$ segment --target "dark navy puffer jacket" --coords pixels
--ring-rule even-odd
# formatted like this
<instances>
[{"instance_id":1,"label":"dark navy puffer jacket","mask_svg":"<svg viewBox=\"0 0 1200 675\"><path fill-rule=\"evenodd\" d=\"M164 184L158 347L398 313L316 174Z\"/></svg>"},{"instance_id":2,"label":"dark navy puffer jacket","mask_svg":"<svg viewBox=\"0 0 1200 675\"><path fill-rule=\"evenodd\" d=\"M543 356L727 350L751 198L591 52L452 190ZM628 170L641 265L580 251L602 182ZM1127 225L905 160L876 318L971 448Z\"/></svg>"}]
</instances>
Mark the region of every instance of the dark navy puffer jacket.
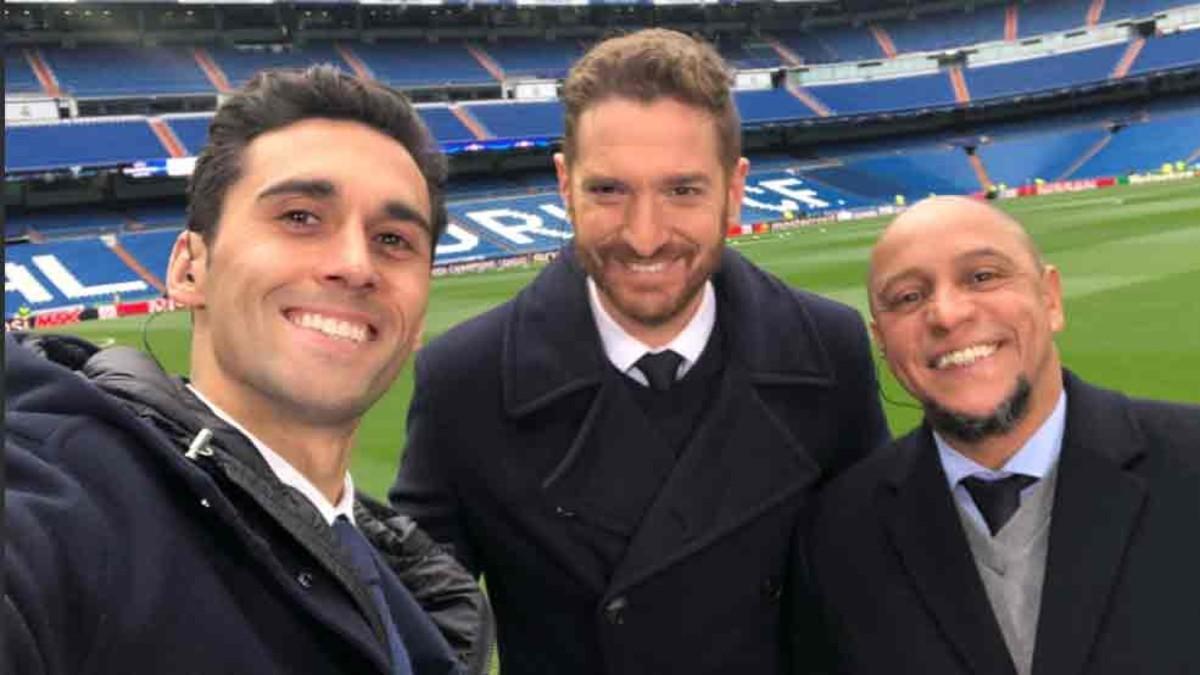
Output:
<instances>
[{"instance_id":1,"label":"dark navy puffer jacket","mask_svg":"<svg viewBox=\"0 0 1200 675\"><path fill-rule=\"evenodd\" d=\"M315 508L293 489L281 484L246 438L211 414L187 389L140 352L125 348L99 350L82 340L60 337L8 336L5 341L6 386L3 673L155 673L387 673L390 669L379 616L368 594L339 553L334 536ZM493 630L487 603L471 576L404 517L360 495L355 506L356 522L404 584L388 587L388 599L418 675L485 673Z\"/></svg>"}]
</instances>

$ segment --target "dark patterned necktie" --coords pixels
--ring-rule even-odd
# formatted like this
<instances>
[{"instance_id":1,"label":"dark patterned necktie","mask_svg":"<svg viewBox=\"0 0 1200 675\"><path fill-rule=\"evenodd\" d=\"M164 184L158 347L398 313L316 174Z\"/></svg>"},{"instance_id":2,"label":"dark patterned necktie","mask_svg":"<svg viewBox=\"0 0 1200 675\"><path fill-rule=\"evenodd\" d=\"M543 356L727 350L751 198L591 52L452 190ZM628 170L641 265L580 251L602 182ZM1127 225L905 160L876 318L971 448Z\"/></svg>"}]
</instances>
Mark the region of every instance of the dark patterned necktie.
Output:
<instances>
[{"instance_id":1,"label":"dark patterned necktie","mask_svg":"<svg viewBox=\"0 0 1200 675\"><path fill-rule=\"evenodd\" d=\"M666 350L658 353L646 353L634 364L645 376L651 388L657 391L667 391L675 381L678 369L683 360L682 356L671 350Z\"/></svg>"},{"instance_id":2,"label":"dark patterned necktie","mask_svg":"<svg viewBox=\"0 0 1200 675\"><path fill-rule=\"evenodd\" d=\"M413 675L412 669L408 654L396 627L382 587L381 570L377 567L372 547L365 537L344 515L335 520L333 529L342 548L350 557L357 576L369 592L384 625L387 642L386 646L391 656L393 675Z\"/></svg>"},{"instance_id":3,"label":"dark patterned necktie","mask_svg":"<svg viewBox=\"0 0 1200 675\"><path fill-rule=\"evenodd\" d=\"M1021 491L1039 480L1031 476L1015 474L999 480L989 481L973 476L963 478L961 482L971 496L987 524L991 533L994 537L1011 518L1019 507Z\"/></svg>"}]
</instances>

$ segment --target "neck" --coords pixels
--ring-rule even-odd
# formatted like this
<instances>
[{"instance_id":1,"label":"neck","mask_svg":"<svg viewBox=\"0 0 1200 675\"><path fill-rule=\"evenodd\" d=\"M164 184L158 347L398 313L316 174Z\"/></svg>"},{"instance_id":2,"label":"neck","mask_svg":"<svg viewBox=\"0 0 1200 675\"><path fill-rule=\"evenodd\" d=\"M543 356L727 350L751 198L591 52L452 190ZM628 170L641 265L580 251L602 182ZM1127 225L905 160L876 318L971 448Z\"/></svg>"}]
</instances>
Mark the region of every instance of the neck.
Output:
<instances>
[{"instance_id":1,"label":"neck","mask_svg":"<svg viewBox=\"0 0 1200 675\"><path fill-rule=\"evenodd\" d=\"M959 452L985 467L995 470L1002 468L1037 432L1052 414L1063 391L1061 373L1051 381L1043 385L1040 391L1032 392L1029 408L1026 413L1014 427L1005 433L986 437L973 441L966 441L951 436L953 447Z\"/></svg>"}]
</instances>

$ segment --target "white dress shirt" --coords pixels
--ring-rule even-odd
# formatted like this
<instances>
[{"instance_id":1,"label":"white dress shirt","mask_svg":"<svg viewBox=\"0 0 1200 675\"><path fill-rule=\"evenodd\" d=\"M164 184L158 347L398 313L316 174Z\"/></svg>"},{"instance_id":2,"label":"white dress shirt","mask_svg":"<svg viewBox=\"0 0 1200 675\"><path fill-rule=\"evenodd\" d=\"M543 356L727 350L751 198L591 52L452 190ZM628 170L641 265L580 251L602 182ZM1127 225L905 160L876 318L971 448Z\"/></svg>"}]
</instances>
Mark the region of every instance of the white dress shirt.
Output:
<instances>
[{"instance_id":1,"label":"white dress shirt","mask_svg":"<svg viewBox=\"0 0 1200 675\"><path fill-rule=\"evenodd\" d=\"M258 451L280 482L297 490L308 499L319 512L327 523L332 526L336 519L343 516L355 525L353 510L354 486L349 472L345 473L343 491L337 504L332 504L314 484L283 457L269 448L190 384L187 388L218 417L244 435Z\"/></svg>"},{"instance_id":2,"label":"white dress shirt","mask_svg":"<svg viewBox=\"0 0 1200 675\"><path fill-rule=\"evenodd\" d=\"M658 348L651 348L624 330L606 310L600 300L595 282L589 277L587 281L589 302L605 354L617 370L644 386L650 386L647 378L634 364L646 353L658 353L668 350L676 351L683 359L676 374L676 380L681 379L695 364L702 354L715 326L716 316L716 297L711 281L707 281L704 286L700 305L685 327L672 341Z\"/></svg>"},{"instance_id":3,"label":"white dress shirt","mask_svg":"<svg viewBox=\"0 0 1200 675\"><path fill-rule=\"evenodd\" d=\"M961 480L974 475L986 481L999 480L1015 474L1033 476L1040 481L1027 487L1019 494L1022 502L1030 491L1034 490L1056 464L1060 456L1065 425L1066 395L1063 391L1050 415L1024 445L999 469L993 470L981 465L957 451L937 432L933 433L942 466L954 499L981 532L991 534L982 515Z\"/></svg>"}]
</instances>

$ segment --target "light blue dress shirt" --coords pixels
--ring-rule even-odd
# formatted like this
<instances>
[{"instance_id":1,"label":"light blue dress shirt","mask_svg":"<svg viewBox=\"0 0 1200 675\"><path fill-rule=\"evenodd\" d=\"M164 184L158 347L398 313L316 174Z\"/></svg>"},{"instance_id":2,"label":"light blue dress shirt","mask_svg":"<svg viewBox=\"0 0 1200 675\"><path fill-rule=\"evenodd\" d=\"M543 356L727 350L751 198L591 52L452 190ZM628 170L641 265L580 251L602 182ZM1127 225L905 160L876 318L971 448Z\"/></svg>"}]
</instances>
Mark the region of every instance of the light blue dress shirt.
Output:
<instances>
[{"instance_id":1,"label":"light blue dress shirt","mask_svg":"<svg viewBox=\"0 0 1200 675\"><path fill-rule=\"evenodd\" d=\"M981 532L991 536L985 520L966 489L961 483L962 479L971 476L977 476L984 480L999 480L1015 474L1032 476L1040 480L1022 490L1021 497L1022 501L1031 490L1035 489L1055 465L1060 457L1065 426L1066 394L1064 390L1050 415L1029 440L997 471L981 465L957 451L936 431L933 435L948 485L957 504Z\"/></svg>"}]
</instances>

